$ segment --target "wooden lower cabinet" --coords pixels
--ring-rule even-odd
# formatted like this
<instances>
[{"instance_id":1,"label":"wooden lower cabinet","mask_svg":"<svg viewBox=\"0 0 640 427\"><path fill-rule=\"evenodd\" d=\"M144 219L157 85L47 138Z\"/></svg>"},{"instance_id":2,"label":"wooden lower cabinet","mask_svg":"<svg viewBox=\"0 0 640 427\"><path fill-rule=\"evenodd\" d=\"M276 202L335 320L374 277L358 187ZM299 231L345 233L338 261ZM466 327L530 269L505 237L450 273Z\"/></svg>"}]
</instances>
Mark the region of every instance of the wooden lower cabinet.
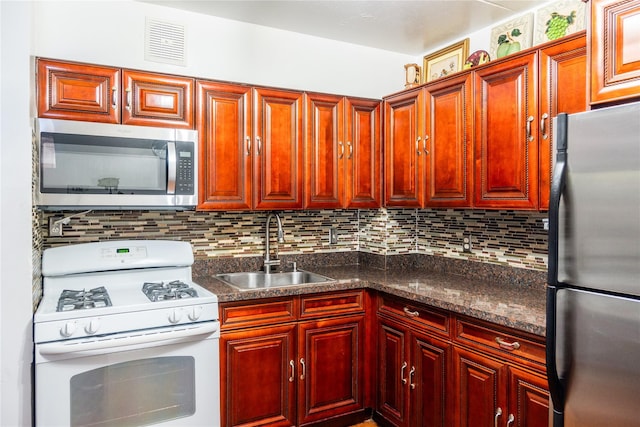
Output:
<instances>
[{"instance_id":1,"label":"wooden lower cabinet","mask_svg":"<svg viewBox=\"0 0 640 427\"><path fill-rule=\"evenodd\" d=\"M298 325L298 360L300 364L298 375L298 425L303 425L364 408L363 400L364 396L364 340L362 336L364 332L364 316L354 316L345 318L307 322Z\"/></svg>"},{"instance_id":2,"label":"wooden lower cabinet","mask_svg":"<svg viewBox=\"0 0 640 427\"><path fill-rule=\"evenodd\" d=\"M458 418L458 427L494 427L498 426L517 427L544 427L548 426L549 408L549 398L545 376L512 366L507 362L465 349L454 347L454 372L456 377L454 382L455 412Z\"/></svg>"},{"instance_id":3,"label":"wooden lower cabinet","mask_svg":"<svg viewBox=\"0 0 640 427\"><path fill-rule=\"evenodd\" d=\"M378 329L378 399L377 412L388 422L396 426L443 426L448 425L449 412L447 406L446 390L451 346L447 342L391 320L380 318Z\"/></svg>"},{"instance_id":4,"label":"wooden lower cabinet","mask_svg":"<svg viewBox=\"0 0 640 427\"><path fill-rule=\"evenodd\" d=\"M295 415L296 383L293 377L293 369L288 362L295 360L295 325L289 325L225 333L221 334L220 346L222 350L221 365L222 390L221 426L253 426L257 425L286 426L296 425Z\"/></svg>"},{"instance_id":5,"label":"wooden lower cabinet","mask_svg":"<svg viewBox=\"0 0 640 427\"><path fill-rule=\"evenodd\" d=\"M420 426L457 427L548 427L549 397L544 369L544 340L533 335L426 306L412 301L381 294L378 298L377 323L377 391L376 420L385 426L406 427Z\"/></svg>"},{"instance_id":6,"label":"wooden lower cabinet","mask_svg":"<svg viewBox=\"0 0 640 427\"><path fill-rule=\"evenodd\" d=\"M316 424L345 417L344 426L364 419L365 399L365 319L362 290L328 294L221 304L221 422L221 426L300 426Z\"/></svg>"}]
</instances>

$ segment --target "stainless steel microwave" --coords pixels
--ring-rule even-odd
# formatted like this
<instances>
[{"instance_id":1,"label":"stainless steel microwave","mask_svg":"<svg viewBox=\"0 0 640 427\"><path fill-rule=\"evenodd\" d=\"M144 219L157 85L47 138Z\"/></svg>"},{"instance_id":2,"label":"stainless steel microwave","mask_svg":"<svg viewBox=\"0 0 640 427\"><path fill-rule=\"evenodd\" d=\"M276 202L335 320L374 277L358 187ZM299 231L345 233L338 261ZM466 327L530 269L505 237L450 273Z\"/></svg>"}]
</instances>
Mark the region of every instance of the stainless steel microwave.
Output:
<instances>
[{"instance_id":1,"label":"stainless steel microwave","mask_svg":"<svg viewBox=\"0 0 640 427\"><path fill-rule=\"evenodd\" d=\"M36 129L39 149L39 160L38 187L36 203L41 209L50 210L75 209L156 209L179 210L194 209L197 204L198 160L198 140L196 131L189 130L48 119L37 119Z\"/></svg>"}]
</instances>

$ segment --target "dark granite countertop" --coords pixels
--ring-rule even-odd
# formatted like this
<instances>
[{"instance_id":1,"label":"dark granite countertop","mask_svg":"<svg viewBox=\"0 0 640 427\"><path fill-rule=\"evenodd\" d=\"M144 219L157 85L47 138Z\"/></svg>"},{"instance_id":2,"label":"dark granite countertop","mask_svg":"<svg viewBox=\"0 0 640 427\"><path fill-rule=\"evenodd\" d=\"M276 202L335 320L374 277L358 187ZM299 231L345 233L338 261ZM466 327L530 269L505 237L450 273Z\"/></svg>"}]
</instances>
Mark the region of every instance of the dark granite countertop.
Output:
<instances>
[{"instance_id":1,"label":"dark granite countertop","mask_svg":"<svg viewBox=\"0 0 640 427\"><path fill-rule=\"evenodd\" d=\"M297 295L360 288L369 288L456 313L466 315L541 336L545 336L545 292L544 285L518 285L477 278L468 278L462 275L420 270L386 270L358 265L335 267L314 267L311 271L336 279L332 282L271 289L251 290L241 291L224 283L212 275L194 275L194 281L216 294L221 302L236 301L283 296Z\"/></svg>"}]
</instances>

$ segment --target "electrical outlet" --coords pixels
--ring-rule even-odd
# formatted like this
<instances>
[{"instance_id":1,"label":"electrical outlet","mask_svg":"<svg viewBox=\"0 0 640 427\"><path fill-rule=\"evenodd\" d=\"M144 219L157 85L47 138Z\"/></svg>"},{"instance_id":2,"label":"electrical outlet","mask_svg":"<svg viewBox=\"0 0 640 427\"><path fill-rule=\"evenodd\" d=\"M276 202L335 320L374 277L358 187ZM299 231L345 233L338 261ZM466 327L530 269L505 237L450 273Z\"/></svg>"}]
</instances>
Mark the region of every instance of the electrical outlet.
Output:
<instances>
[{"instance_id":1,"label":"electrical outlet","mask_svg":"<svg viewBox=\"0 0 640 427\"><path fill-rule=\"evenodd\" d=\"M59 218L51 217L49 219L49 236L52 237L59 237L63 236L63 226L62 222Z\"/></svg>"},{"instance_id":2,"label":"electrical outlet","mask_svg":"<svg viewBox=\"0 0 640 427\"><path fill-rule=\"evenodd\" d=\"M471 235L469 234L467 234L463 236L463 246L462 244L463 252L466 253L471 253L472 246L471 241Z\"/></svg>"},{"instance_id":3,"label":"electrical outlet","mask_svg":"<svg viewBox=\"0 0 640 427\"><path fill-rule=\"evenodd\" d=\"M332 244L337 244L338 242L338 240L337 229L332 227L329 230L329 243Z\"/></svg>"}]
</instances>

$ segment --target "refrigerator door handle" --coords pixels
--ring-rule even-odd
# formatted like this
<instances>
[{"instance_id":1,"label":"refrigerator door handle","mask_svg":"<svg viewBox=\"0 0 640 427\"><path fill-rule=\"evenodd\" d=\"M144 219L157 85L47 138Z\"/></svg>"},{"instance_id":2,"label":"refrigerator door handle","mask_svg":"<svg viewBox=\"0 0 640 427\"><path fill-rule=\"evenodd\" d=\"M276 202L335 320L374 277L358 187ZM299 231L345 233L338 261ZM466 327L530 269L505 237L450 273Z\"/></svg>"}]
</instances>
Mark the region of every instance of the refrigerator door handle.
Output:
<instances>
[{"instance_id":1,"label":"refrigerator door handle","mask_svg":"<svg viewBox=\"0 0 640 427\"><path fill-rule=\"evenodd\" d=\"M546 360L549 390L553 404L553 427L562 427L564 423L565 388L558 374L556 360L556 307L557 291L560 285L558 281L559 229L559 214L560 200L566 184L567 154L567 114L563 113L557 116L556 129L556 140L557 152L556 163L551 186L549 213L549 231L548 240L549 244L547 290L546 325Z\"/></svg>"}]
</instances>

